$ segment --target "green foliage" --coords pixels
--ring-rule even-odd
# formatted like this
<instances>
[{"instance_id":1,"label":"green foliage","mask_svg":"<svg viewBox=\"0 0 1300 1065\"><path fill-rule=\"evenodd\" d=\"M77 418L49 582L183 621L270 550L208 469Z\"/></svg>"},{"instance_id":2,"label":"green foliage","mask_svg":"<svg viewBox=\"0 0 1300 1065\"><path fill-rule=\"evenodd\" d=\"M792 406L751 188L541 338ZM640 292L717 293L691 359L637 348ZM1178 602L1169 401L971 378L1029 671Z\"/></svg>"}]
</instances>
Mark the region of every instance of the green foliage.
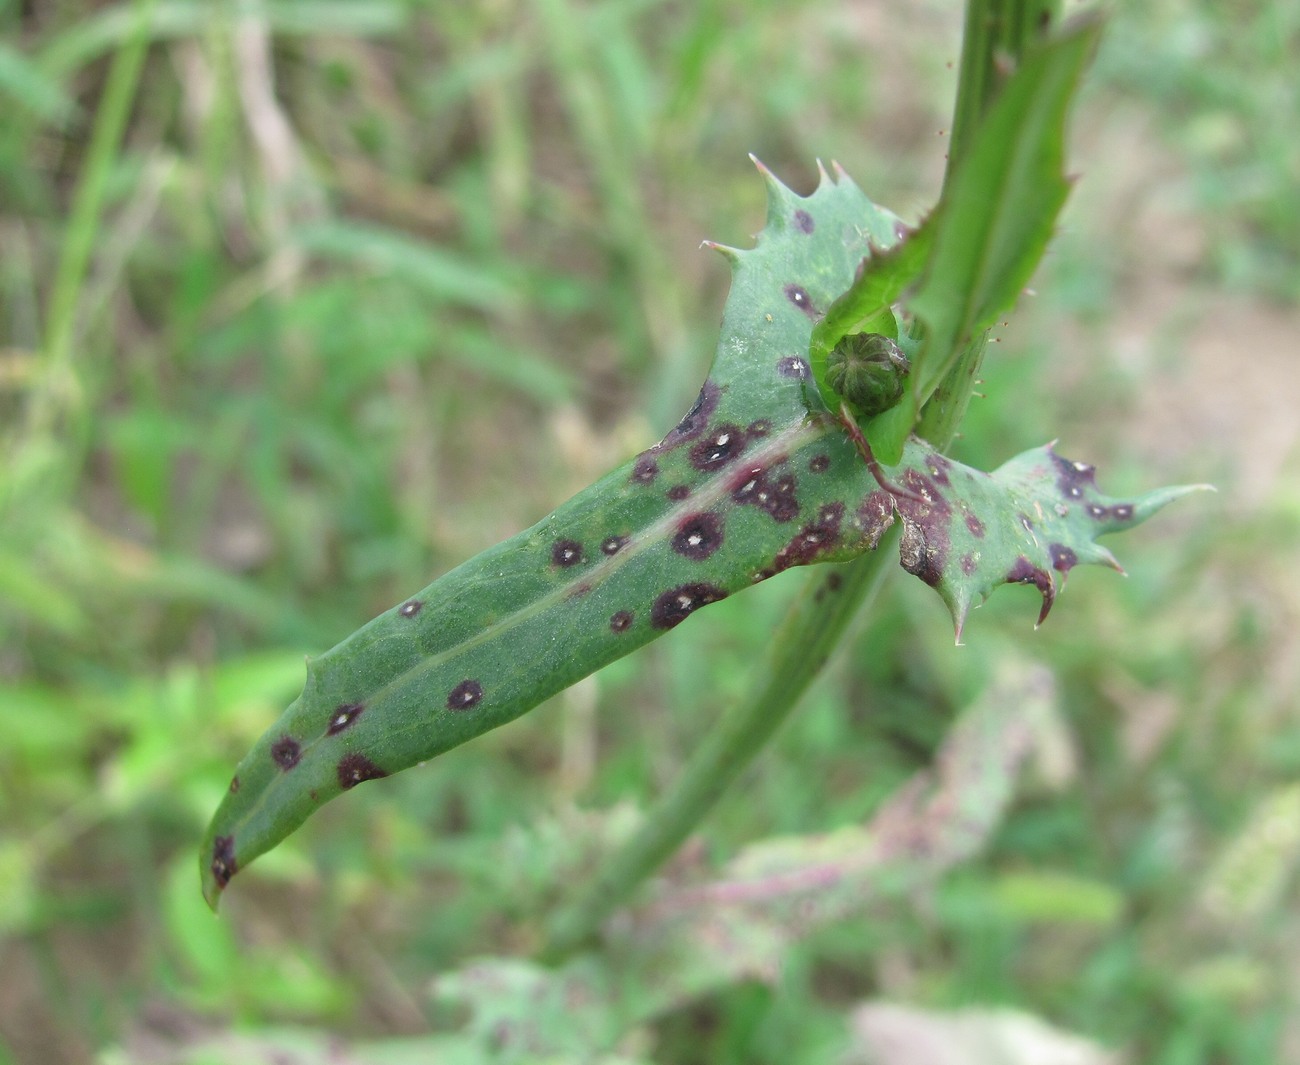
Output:
<instances>
[{"instance_id":1,"label":"green foliage","mask_svg":"<svg viewBox=\"0 0 1300 1065\"><path fill-rule=\"evenodd\" d=\"M807 159L832 157L913 224L938 190L959 32L953 10L634 0L541 5L356 2L155 3L139 85L108 168L74 312L68 379L41 370L54 279L112 60L132 38L135 4L0 3L0 706L0 1061L51 1065L482 1061L464 999L430 998L431 979L534 952L547 914L617 846L750 683L793 596L845 572L794 570L717 604L681 633L614 662L536 712L323 813L253 866L216 923L193 891L193 846L240 758L301 685L303 659L480 549L518 531L670 428L697 391L722 305L724 271L696 249L705 234L743 245L762 215L761 192L740 160L752 149L802 193L814 185ZM1129 536L1130 578L1074 573L1059 618L1030 634L1036 589L993 595L957 653L929 591L913 580L887 584L758 763L664 876L673 889L709 884L763 841L864 830L988 689L987 663L1029 656L1054 676L1063 712L1040 723L1011 797L958 867L787 943L778 970L698 996L628 1030L618 1054L680 1065L851 1060L862 1024L888 1004L932 1037L1029 1014L1142 1062L1285 1062L1295 1038L1295 850L1277 825L1300 767L1293 703L1300 536L1289 389L1295 320L1294 185L1295 12L1285 4L1125 3L1116 4L1071 144L1077 183L1032 297L995 336L954 458L984 470L1059 433L1064 453L1096 459L1117 496L1198 473L1222 492ZM512 295L499 309L437 286L388 237ZM55 431L21 448L36 476L14 479L29 403L48 389ZM329 228L376 241L375 251L300 244ZM79 435L63 431L70 399L83 414ZM562 868L547 859L584 844Z\"/></svg>"},{"instance_id":2,"label":"green foliage","mask_svg":"<svg viewBox=\"0 0 1300 1065\"><path fill-rule=\"evenodd\" d=\"M843 562L876 548L898 513L903 567L936 588L952 612L959 640L967 612L1003 582L1032 583L1043 593L1042 622L1055 599L1057 579L1079 562L1115 562L1093 537L1131 527L1189 489L1169 489L1120 503L1097 494L1091 466L1062 459L1047 448L1023 454L986 477L913 440L888 474L901 486L896 496L860 458L838 422L808 406L806 351L821 308L850 283L855 261L891 238L895 222L841 174L801 199L764 170L769 190L767 224L754 250L721 249L733 264L733 284L713 365L694 405L665 438L528 529L456 568L309 663L304 691L241 762L199 849L203 892L213 906L231 878L341 792L421 763L513 719L581 678L672 629L693 613L797 565Z\"/></svg>"},{"instance_id":3,"label":"green foliage","mask_svg":"<svg viewBox=\"0 0 1300 1065\"><path fill-rule=\"evenodd\" d=\"M1049 43L1031 49L973 133L969 150L955 161L936 212L929 250L916 290L906 305L919 322L922 338L903 401L867 427L868 440L883 463L895 463L906 438L919 421L921 409L956 366L961 354L1013 304L1040 260L1069 187L1062 171L1066 115L1100 31L1100 23L1083 21Z\"/></svg>"}]
</instances>

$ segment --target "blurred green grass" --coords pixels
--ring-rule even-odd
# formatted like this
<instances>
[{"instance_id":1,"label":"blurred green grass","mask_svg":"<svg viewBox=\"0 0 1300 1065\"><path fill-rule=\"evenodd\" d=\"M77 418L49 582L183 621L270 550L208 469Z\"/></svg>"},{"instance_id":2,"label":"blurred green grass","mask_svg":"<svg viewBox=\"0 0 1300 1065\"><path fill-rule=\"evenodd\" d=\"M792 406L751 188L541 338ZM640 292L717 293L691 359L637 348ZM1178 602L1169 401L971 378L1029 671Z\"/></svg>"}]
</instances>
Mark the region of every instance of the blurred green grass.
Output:
<instances>
[{"instance_id":1,"label":"blurred green grass","mask_svg":"<svg viewBox=\"0 0 1300 1065\"><path fill-rule=\"evenodd\" d=\"M429 979L475 953L528 951L527 871L492 868L506 833L573 802L600 807L656 795L744 679L802 574L791 573L732 602L499 733L326 811L246 876L219 924L200 911L191 851L239 756L296 690L302 662L438 573L526 524L670 427L703 377L727 277L700 239L740 244L762 224L762 187L744 157L751 150L796 189L810 189L816 157L836 158L873 198L914 219L937 194L959 28L955 5L541 0L460 5L401 0L150 5L0 4L0 708L0 1061L160 1060L190 1033L301 1024L353 1036L415 1035L452 1025L423 991ZM1078 572L1043 631L1033 633L1027 590L1007 590L974 617L959 652L937 599L899 578L744 788L704 829L719 859L752 839L860 821L932 752L947 723L1007 653L1045 661L1061 681L1068 721L1056 770L1022 797L987 852L914 906L900 904L800 949L776 990L746 984L659 1024L655 1061L823 1061L846 1000L880 994L936 1006L1013 1004L1155 1063L1300 1061L1296 862L1300 844L1284 826L1300 764L1296 662L1300 661L1300 499L1294 407L1300 137L1300 17L1283 4L1119 3L1076 129L1074 157L1083 177L1043 274L994 349L958 457L986 467L1057 434L1065 454L1098 460L1107 490L1212 478L1221 496L1186 504L1115 545L1132 576ZM122 63L142 25L139 82Z\"/></svg>"}]
</instances>

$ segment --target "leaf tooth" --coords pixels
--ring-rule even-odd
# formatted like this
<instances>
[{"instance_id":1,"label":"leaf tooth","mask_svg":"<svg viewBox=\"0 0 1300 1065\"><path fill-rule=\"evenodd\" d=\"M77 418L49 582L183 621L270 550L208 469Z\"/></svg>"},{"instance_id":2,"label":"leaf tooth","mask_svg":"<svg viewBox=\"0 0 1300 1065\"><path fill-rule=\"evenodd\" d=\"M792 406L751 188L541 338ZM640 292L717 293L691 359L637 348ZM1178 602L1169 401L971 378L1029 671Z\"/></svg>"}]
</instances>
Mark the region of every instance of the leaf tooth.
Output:
<instances>
[{"instance_id":1,"label":"leaf tooth","mask_svg":"<svg viewBox=\"0 0 1300 1065\"><path fill-rule=\"evenodd\" d=\"M779 180L770 169L751 153L749 157L758 170L764 181L767 194L767 207L766 226L774 230L781 230L786 228L788 217L792 212L794 205L802 199Z\"/></svg>"},{"instance_id":2,"label":"leaf tooth","mask_svg":"<svg viewBox=\"0 0 1300 1065\"><path fill-rule=\"evenodd\" d=\"M743 249L740 249L710 240L704 240L699 247L716 251L733 264L738 263L744 253Z\"/></svg>"},{"instance_id":3,"label":"leaf tooth","mask_svg":"<svg viewBox=\"0 0 1300 1065\"><path fill-rule=\"evenodd\" d=\"M1046 589L1040 589L1043 601L1038 617L1035 623L1035 630L1041 626L1050 612L1056 598L1058 588L1054 578L1050 572L1048 578L1048 585Z\"/></svg>"},{"instance_id":4,"label":"leaf tooth","mask_svg":"<svg viewBox=\"0 0 1300 1065\"><path fill-rule=\"evenodd\" d=\"M1116 557L1108 548L1095 543L1091 545L1091 556L1087 561L1107 566L1123 576L1127 577L1127 573Z\"/></svg>"},{"instance_id":5,"label":"leaf tooth","mask_svg":"<svg viewBox=\"0 0 1300 1065\"><path fill-rule=\"evenodd\" d=\"M964 591L948 603L954 625L955 646L962 646L962 636L965 624L972 604L970 595Z\"/></svg>"}]
</instances>

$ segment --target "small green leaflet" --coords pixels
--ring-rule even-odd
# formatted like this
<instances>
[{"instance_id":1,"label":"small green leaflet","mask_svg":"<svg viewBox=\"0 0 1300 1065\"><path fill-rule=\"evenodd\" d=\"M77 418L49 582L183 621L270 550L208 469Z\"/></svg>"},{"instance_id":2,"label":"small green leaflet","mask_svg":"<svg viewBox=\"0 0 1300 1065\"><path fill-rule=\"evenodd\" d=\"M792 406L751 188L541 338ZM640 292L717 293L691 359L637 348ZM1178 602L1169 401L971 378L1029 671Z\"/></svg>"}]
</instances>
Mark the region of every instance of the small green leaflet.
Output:
<instances>
[{"instance_id":1,"label":"small green leaflet","mask_svg":"<svg viewBox=\"0 0 1300 1065\"><path fill-rule=\"evenodd\" d=\"M970 151L957 165L940 204L922 231L934 230L916 289L902 300L905 308L921 324L922 344L914 359L908 388L901 402L863 427L876 457L887 466L896 463L925 403L955 363L962 350L1010 308L1040 260L1069 189L1063 174L1065 116L1101 30L1096 19L1083 19L1032 53L1010 78L973 136ZM909 284L914 278L898 276L893 283Z\"/></svg>"}]
</instances>

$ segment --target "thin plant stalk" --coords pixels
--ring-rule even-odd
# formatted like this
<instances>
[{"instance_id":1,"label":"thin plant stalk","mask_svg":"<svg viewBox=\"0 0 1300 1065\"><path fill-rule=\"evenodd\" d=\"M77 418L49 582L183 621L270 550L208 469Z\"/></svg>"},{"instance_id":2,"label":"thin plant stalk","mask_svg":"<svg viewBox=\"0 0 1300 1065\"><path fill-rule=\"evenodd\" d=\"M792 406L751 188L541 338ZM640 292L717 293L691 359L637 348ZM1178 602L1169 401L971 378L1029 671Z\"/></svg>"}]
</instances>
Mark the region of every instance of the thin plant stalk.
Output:
<instances>
[{"instance_id":1,"label":"thin plant stalk","mask_svg":"<svg viewBox=\"0 0 1300 1065\"><path fill-rule=\"evenodd\" d=\"M874 551L807 582L777 630L747 696L733 706L689 760L677 780L651 809L634 835L610 855L584 887L547 922L541 960L556 965L593 944L607 919L676 851L740 775L748 769L792 712L862 607L873 597L892 565L894 537L889 537ZM1016 59L1055 21L1057 4L1052 0L967 0L964 44L945 185L979 121ZM934 445L947 449L967 408L986 344L986 334L972 340L924 410L917 432Z\"/></svg>"},{"instance_id":2,"label":"thin plant stalk","mask_svg":"<svg viewBox=\"0 0 1300 1065\"><path fill-rule=\"evenodd\" d=\"M93 125L81 176L74 196L47 307L41 375L32 396L25 427L25 442L38 447L57 426L61 415L67 417L66 433L80 446L84 433L82 385L74 361L79 302L100 228L109 180L134 102L150 38L148 33L156 0L136 0L134 29L113 59Z\"/></svg>"}]
</instances>

